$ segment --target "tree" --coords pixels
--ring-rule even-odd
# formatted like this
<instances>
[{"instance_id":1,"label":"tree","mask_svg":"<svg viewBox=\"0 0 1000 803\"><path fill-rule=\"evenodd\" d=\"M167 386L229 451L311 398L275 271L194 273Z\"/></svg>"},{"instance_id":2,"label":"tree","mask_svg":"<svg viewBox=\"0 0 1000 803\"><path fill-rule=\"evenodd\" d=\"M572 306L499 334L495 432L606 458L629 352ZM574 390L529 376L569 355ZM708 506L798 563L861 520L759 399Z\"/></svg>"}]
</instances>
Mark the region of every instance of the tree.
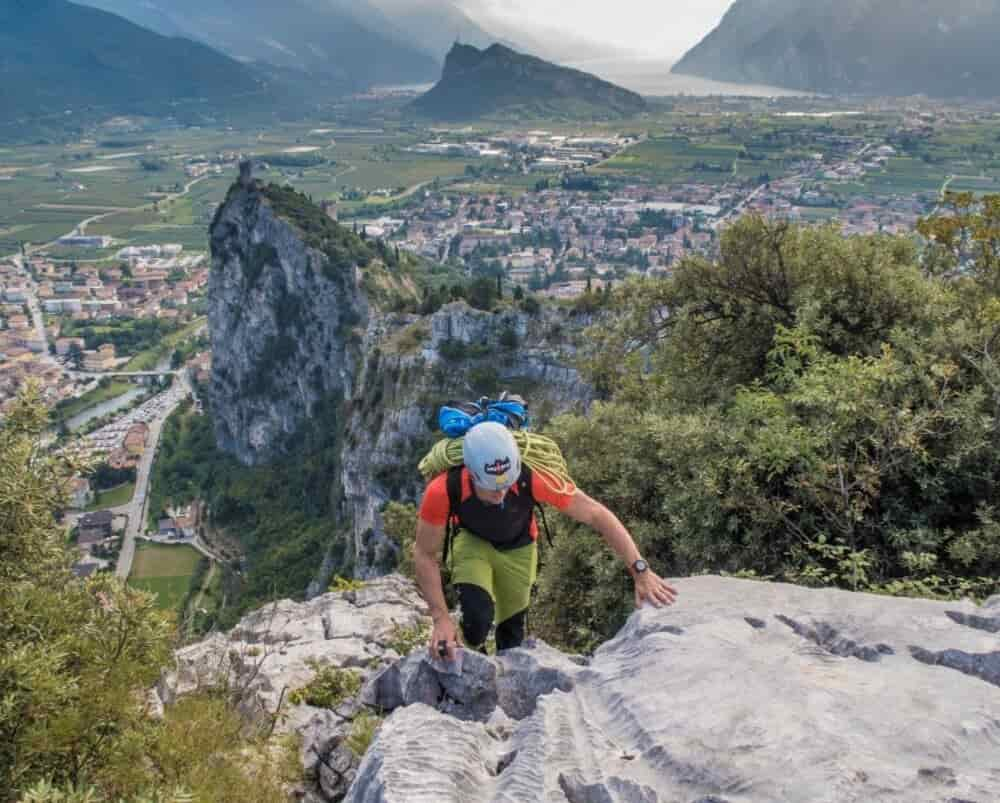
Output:
<instances>
[{"instance_id":1,"label":"tree","mask_svg":"<svg viewBox=\"0 0 1000 803\"><path fill-rule=\"evenodd\" d=\"M108 573L80 581L71 572L64 531L54 523L64 504L68 478L88 469L88 462L73 449L53 453L44 446L49 419L36 385L27 384L0 426L0 471L8 478L0 492L0 803L106 803L121 801L190 799L226 803L244 799L252 776L255 802L280 803L288 799L283 784L296 780L285 760L298 758L294 751L265 743L266 731L250 733L237 712L244 689L223 683L220 693L189 696L167 709L162 719L152 718L146 695L166 665L177 636L170 616L157 610L153 597L124 585Z\"/></svg>"},{"instance_id":2,"label":"tree","mask_svg":"<svg viewBox=\"0 0 1000 803\"><path fill-rule=\"evenodd\" d=\"M466 293L466 297L470 305L478 309L485 310L491 310L496 299L496 289L494 283L489 279L485 277L481 277L472 281L468 286Z\"/></svg>"},{"instance_id":3,"label":"tree","mask_svg":"<svg viewBox=\"0 0 1000 803\"><path fill-rule=\"evenodd\" d=\"M62 532L54 525L54 513L63 506L67 478L86 467L75 453L49 454L42 445L48 418L35 386L28 385L0 429L0 468L10 479L0 491L0 673L5 693L0 719L0 800L8 800L37 780L46 779L61 784L91 783L105 776L115 764L125 774L136 753L135 734L146 715L141 692L155 681L169 653L171 628L148 595L124 587L105 574L85 583L72 577Z\"/></svg>"},{"instance_id":4,"label":"tree","mask_svg":"<svg viewBox=\"0 0 1000 803\"><path fill-rule=\"evenodd\" d=\"M990 242L976 243L975 232L988 236L990 209L969 209L970 248L962 270L951 274L927 269L942 257L931 248L922 262L908 237L844 237L831 228L802 228L748 216L724 231L717 262L687 257L670 278L628 281L611 296L612 314L588 332L585 373L603 398L585 416L562 416L546 431L562 445L579 486L602 488L604 503L619 513L652 563L670 566L672 572L744 572L795 583L939 598L984 597L1000 592L1000 368L994 353L1000 327ZM615 567L587 539L569 531L540 575L539 635L583 650L613 633L628 613L628 594L613 582Z\"/></svg>"},{"instance_id":5,"label":"tree","mask_svg":"<svg viewBox=\"0 0 1000 803\"><path fill-rule=\"evenodd\" d=\"M78 343L74 342L70 344L67 355L70 362L77 371L82 370L84 357L83 351Z\"/></svg>"}]
</instances>

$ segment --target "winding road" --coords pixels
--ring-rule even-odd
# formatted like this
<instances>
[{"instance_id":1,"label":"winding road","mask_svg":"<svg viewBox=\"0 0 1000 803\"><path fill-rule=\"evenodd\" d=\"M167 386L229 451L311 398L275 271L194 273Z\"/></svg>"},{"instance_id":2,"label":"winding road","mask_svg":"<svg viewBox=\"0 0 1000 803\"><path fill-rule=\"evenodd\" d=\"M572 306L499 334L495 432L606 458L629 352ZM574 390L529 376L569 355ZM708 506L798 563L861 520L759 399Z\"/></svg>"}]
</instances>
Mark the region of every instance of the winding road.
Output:
<instances>
[{"instance_id":1,"label":"winding road","mask_svg":"<svg viewBox=\"0 0 1000 803\"><path fill-rule=\"evenodd\" d=\"M136 488L131 501L126 505L111 509L113 513L126 515L128 520L116 569L116 576L123 580L128 579L134 558L136 537L145 531L151 473L164 423L183 400L192 393L186 373L182 372L174 386L165 393L174 395L171 402L149 425L149 440L137 468Z\"/></svg>"}]
</instances>

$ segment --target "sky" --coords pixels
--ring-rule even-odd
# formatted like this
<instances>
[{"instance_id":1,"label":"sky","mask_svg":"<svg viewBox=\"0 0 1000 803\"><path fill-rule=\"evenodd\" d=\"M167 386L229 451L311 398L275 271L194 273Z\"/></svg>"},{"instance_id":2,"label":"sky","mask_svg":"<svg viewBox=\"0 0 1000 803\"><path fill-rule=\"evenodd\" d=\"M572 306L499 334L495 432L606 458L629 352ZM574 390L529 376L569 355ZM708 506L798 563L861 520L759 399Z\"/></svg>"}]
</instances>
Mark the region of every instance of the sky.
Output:
<instances>
[{"instance_id":1,"label":"sky","mask_svg":"<svg viewBox=\"0 0 1000 803\"><path fill-rule=\"evenodd\" d=\"M487 20L491 15L510 25L560 30L626 50L644 58L676 60L715 27L733 0L571 0L458 0L457 4L465 8L474 19Z\"/></svg>"}]
</instances>

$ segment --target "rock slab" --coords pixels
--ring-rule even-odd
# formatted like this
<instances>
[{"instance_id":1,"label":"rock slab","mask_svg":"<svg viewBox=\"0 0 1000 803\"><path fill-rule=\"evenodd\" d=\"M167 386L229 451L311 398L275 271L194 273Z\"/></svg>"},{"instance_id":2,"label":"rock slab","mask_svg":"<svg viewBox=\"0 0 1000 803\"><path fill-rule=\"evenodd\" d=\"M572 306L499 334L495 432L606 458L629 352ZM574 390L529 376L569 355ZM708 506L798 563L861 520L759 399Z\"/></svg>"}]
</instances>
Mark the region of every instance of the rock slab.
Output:
<instances>
[{"instance_id":1,"label":"rock slab","mask_svg":"<svg viewBox=\"0 0 1000 803\"><path fill-rule=\"evenodd\" d=\"M386 684L398 704L358 768L345 800L349 803L865 803L994 803L1000 799L1000 627L1000 599L979 608L971 602L935 602L706 576L679 580L680 599L673 608L638 610L616 638L601 647L587 665L539 644L471 663L468 700L460 707L439 692L446 681L424 675L415 656L396 667L397 679ZM488 718L483 716L494 691L497 709Z\"/></svg>"}]
</instances>

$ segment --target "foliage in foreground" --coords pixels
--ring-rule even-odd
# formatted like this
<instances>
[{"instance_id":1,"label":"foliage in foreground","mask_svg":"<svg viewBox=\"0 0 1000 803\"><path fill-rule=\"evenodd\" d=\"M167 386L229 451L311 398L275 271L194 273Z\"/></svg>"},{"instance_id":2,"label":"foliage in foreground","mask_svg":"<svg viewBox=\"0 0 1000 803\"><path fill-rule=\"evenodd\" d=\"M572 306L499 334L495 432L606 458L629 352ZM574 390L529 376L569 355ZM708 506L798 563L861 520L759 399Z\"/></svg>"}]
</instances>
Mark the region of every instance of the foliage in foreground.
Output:
<instances>
[{"instance_id":1,"label":"foliage in foreground","mask_svg":"<svg viewBox=\"0 0 1000 803\"><path fill-rule=\"evenodd\" d=\"M686 259L669 279L632 282L617 292L615 324L594 333L588 373L604 394L588 415L558 418L546 432L563 445L575 479L621 517L655 567L670 575L724 572L901 595L981 598L1000 592L1000 370L995 359L1000 333L1000 199L991 199L979 209L959 206L958 223L927 221L920 228L932 241L921 255L909 239L879 236L845 238L835 229L800 228L748 216L724 234L718 263ZM630 610L631 592L616 561L593 534L564 529L543 569L532 625L541 636L572 648L588 649L613 634Z\"/></svg>"},{"instance_id":2,"label":"foliage in foreground","mask_svg":"<svg viewBox=\"0 0 1000 803\"><path fill-rule=\"evenodd\" d=\"M0 474L6 478L0 490L0 803L22 800L34 803L86 803L195 800L199 803L277 802L286 800L284 789L296 751L267 745L264 734L246 734L232 696L189 697L167 710L163 719L153 719L146 693L168 662L175 643L174 624L156 609L151 597L102 574L84 582L74 577L54 512L62 508L66 479L82 465L71 453L55 454L42 445L48 418L35 387L28 385L0 427Z\"/></svg>"}]
</instances>

